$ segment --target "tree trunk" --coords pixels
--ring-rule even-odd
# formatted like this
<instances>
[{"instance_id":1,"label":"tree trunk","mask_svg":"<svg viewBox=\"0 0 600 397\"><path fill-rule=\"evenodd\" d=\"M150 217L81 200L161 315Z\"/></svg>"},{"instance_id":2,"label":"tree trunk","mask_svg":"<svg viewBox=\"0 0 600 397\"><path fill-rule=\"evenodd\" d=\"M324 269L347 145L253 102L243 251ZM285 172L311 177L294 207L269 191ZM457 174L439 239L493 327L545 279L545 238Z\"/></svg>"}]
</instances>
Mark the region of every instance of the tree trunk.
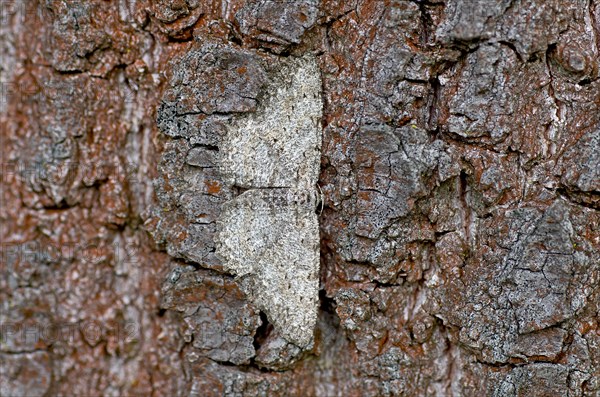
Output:
<instances>
[{"instance_id":1,"label":"tree trunk","mask_svg":"<svg viewBox=\"0 0 600 397\"><path fill-rule=\"evenodd\" d=\"M0 0L1 167L0 396L600 396L600 5L594 0L287 1L129 0L110 1Z\"/></svg>"}]
</instances>

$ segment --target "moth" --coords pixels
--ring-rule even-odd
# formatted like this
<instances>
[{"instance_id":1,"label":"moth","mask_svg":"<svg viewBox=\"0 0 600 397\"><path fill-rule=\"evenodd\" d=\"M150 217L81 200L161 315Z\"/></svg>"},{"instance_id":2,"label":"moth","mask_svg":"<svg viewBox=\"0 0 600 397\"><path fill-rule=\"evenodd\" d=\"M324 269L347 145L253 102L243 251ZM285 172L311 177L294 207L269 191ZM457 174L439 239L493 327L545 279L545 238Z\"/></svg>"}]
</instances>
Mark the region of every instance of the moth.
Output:
<instances>
[{"instance_id":1,"label":"moth","mask_svg":"<svg viewBox=\"0 0 600 397\"><path fill-rule=\"evenodd\" d=\"M313 345L313 333L317 318L319 275L319 230L317 208L320 196L316 186L319 174L322 131L321 124L322 108L320 71L313 56L307 55L300 58L288 57L270 79L258 109L255 113L244 114L230 123L220 151L219 170L225 182L244 191L224 204L217 223L216 252L223 262L224 270L234 274L248 297L267 317L285 340L304 349Z\"/></svg>"}]
</instances>

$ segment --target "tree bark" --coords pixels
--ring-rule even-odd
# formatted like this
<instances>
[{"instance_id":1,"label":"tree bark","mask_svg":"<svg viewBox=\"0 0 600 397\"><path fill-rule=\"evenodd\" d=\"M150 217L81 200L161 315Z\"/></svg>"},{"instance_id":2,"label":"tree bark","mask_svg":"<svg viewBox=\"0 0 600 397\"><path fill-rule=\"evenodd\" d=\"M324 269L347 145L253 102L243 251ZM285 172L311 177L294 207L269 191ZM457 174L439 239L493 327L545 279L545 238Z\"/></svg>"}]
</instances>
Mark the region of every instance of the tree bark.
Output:
<instances>
[{"instance_id":1,"label":"tree bark","mask_svg":"<svg viewBox=\"0 0 600 397\"><path fill-rule=\"evenodd\" d=\"M23 396L600 396L600 7L595 0L286 1L272 0L122 0L116 1L0 0L1 171L0 396Z\"/></svg>"}]
</instances>

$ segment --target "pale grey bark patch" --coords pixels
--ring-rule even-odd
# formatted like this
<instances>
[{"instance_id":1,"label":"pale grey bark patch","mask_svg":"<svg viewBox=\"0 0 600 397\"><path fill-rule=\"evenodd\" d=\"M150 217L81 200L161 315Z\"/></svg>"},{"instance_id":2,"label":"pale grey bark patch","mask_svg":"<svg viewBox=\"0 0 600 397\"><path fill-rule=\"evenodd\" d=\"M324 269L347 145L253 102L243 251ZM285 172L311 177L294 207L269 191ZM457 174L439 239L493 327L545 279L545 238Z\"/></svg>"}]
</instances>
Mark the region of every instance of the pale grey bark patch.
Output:
<instances>
[{"instance_id":1,"label":"pale grey bark patch","mask_svg":"<svg viewBox=\"0 0 600 397\"><path fill-rule=\"evenodd\" d=\"M222 147L219 168L227 184L250 189L225 204L218 222L217 253L223 260L223 268L239 277L240 284L252 302L264 312L285 340L303 348L308 348L312 345L318 305L319 231L316 209L316 185L319 173L321 140L321 127L320 122L322 110L320 74L314 57L289 58L271 79L257 112L240 116L230 124Z\"/></svg>"}]
</instances>

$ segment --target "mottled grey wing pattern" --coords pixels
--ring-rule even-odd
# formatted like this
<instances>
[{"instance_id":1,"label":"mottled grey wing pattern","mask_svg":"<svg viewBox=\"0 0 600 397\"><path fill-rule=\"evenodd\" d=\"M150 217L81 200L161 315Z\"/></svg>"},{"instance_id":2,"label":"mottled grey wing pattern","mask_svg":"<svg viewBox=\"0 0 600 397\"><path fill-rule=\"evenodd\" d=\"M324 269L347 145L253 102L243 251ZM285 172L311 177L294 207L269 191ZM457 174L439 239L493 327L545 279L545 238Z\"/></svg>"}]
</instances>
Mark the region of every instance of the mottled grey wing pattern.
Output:
<instances>
[{"instance_id":1,"label":"mottled grey wing pattern","mask_svg":"<svg viewBox=\"0 0 600 397\"><path fill-rule=\"evenodd\" d=\"M318 305L319 231L317 215L316 185L320 166L322 101L320 95L321 85L319 70L313 57L306 56L298 59L290 58L272 80L257 112L244 115L230 124L222 147L219 168L225 181L230 185L250 189L224 204L218 223L217 253L223 260L224 269L236 275L250 300L263 311L286 340L304 349L312 345Z\"/></svg>"},{"instance_id":2,"label":"mottled grey wing pattern","mask_svg":"<svg viewBox=\"0 0 600 397\"><path fill-rule=\"evenodd\" d=\"M277 326L284 338L301 347L308 346L312 340L312 330L317 316L319 247L319 229L313 200L301 204L294 199L294 194L290 194L291 189L282 189L275 192L263 189L247 191L224 205L221 220L220 244L218 244L218 253L228 260L224 264L224 269L237 275L245 292L261 310L268 314L270 321Z\"/></svg>"}]
</instances>

